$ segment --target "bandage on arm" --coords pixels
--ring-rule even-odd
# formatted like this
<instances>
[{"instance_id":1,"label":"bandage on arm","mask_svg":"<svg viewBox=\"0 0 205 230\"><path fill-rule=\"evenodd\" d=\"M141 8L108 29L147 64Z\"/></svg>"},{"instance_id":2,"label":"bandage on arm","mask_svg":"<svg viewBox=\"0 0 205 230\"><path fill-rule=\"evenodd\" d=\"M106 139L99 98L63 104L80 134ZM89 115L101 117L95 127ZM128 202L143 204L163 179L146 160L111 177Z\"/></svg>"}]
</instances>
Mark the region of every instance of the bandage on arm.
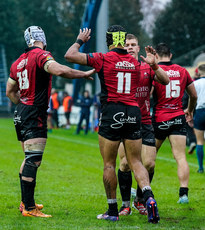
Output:
<instances>
[{"instance_id":1,"label":"bandage on arm","mask_svg":"<svg viewBox=\"0 0 205 230\"><path fill-rule=\"evenodd\" d=\"M49 73L48 69L49 65L53 62L57 62L53 60L50 60L48 61L44 64L44 70Z\"/></svg>"}]
</instances>

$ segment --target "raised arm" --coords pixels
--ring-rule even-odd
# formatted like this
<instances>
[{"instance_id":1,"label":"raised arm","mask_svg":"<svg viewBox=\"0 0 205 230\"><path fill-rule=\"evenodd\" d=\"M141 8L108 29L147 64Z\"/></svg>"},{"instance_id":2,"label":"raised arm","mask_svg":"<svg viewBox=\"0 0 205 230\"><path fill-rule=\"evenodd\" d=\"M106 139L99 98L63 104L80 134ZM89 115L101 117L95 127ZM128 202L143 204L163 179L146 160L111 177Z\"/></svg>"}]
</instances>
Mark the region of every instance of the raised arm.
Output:
<instances>
[{"instance_id":1,"label":"raised arm","mask_svg":"<svg viewBox=\"0 0 205 230\"><path fill-rule=\"evenodd\" d=\"M78 36L76 41L67 51L64 57L68 62L72 62L83 65L87 65L87 57L85 53L83 53L79 52L80 47L90 39L90 37L91 29L85 28L82 31L81 28Z\"/></svg>"},{"instance_id":2,"label":"raised arm","mask_svg":"<svg viewBox=\"0 0 205 230\"><path fill-rule=\"evenodd\" d=\"M156 52L154 48L151 47L153 46L147 46L146 48L145 46L146 55L146 59L145 57L141 55L140 57L141 57L143 61L150 65L150 66L154 71L156 75L155 76L155 80L160 83L164 85L170 84L169 83L170 81L168 76L164 70L160 67L158 65L156 62L155 57Z\"/></svg>"},{"instance_id":3,"label":"raised arm","mask_svg":"<svg viewBox=\"0 0 205 230\"><path fill-rule=\"evenodd\" d=\"M69 79L85 78L86 79L92 80L94 79L90 76L95 73L95 69L94 69L87 71L82 71L73 69L68 67L69 66L62 65L55 61L49 61L45 63L44 68L47 72L53 75L60 76Z\"/></svg>"}]
</instances>

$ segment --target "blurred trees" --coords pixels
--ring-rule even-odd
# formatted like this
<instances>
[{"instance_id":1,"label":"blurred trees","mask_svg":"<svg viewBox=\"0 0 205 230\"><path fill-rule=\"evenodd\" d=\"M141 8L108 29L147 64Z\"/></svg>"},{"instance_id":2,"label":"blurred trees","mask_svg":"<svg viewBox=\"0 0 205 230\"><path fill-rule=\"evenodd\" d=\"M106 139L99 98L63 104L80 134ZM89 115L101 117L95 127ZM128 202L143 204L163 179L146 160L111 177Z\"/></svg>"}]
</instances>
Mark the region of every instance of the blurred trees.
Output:
<instances>
[{"instance_id":1,"label":"blurred trees","mask_svg":"<svg viewBox=\"0 0 205 230\"><path fill-rule=\"evenodd\" d=\"M150 39L141 25L141 21L143 20L143 15L141 11L141 7L140 0L134 0L136 1L130 0L125 0L127 1L121 0L110 0L109 3L109 23L110 25L117 24L121 25L126 29L128 33L131 33L138 37L139 43L141 47L141 52L144 53L144 46L149 44L150 46L151 40L152 39Z\"/></svg>"},{"instance_id":2,"label":"blurred trees","mask_svg":"<svg viewBox=\"0 0 205 230\"><path fill-rule=\"evenodd\" d=\"M205 44L205 38L204 33L205 29L205 7L204 9L205 4L205 0L172 0L168 5L164 11L160 14L156 21L155 26L153 33L153 41L155 45L160 42L166 42L172 48L173 58L178 57L196 48ZM186 65L191 63L182 63Z\"/></svg>"},{"instance_id":3,"label":"blurred trees","mask_svg":"<svg viewBox=\"0 0 205 230\"><path fill-rule=\"evenodd\" d=\"M31 25L37 25L42 27L45 32L47 39L48 46L48 50L51 51L57 61L61 62L65 62L63 57L68 47L74 42L80 26L81 22L81 17L83 13L86 0L54 0L35 1L19 0L0 0L0 19L1 17L0 30L1 35L0 38L0 43L5 46L7 58L8 66L23 52L26 45L24 40L23 33L26 28Z\"/></svg>"}]
</instances>

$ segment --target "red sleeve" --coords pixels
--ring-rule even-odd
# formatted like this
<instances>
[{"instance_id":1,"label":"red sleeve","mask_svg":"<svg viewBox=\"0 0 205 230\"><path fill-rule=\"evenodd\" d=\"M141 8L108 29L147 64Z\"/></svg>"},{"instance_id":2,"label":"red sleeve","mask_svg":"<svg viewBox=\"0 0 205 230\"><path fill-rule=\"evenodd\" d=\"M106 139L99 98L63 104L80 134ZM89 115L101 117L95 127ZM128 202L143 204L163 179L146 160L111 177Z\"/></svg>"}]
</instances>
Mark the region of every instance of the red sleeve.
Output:
<instances>
[{"instance_id":1,"label":"red sleeve","mask_svg":"<svg viewBox=\"0 0 205 230\"><path fill-rule=\"evenodd\" d=\"M52 53L45 51L41 51L43 52L39 52L37 55L37 66L38 64L39 68L43 69L44 68L44 64L48 61L50 60L54 60L54 59L51 54Z\"/></svg>"},{"instance_id":2,"label":"red sleeve","mask_svg":"<svg viewBox=\"0 0 205 230\"><path fill-rule=\"evenodd\" d=\"M89 53L88 55L87 53L87 58L88 66L90 66L96 69L96 72L100 72L101 69L103 64L103 54L101 53Z\"/></svg>"}]
</instances>

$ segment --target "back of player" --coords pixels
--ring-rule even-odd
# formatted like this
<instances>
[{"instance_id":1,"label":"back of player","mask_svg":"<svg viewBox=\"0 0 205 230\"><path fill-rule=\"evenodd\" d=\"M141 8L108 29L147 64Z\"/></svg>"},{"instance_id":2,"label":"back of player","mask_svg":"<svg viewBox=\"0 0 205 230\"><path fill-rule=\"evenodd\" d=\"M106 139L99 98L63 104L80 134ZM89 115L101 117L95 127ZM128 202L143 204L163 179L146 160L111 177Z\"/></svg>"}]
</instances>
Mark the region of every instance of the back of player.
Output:
<instances>
[{"instance_id":1,"label":"back of player","mask_svg":"<svg viewBox=\"0 0 205 230\"><path fill-rule=\"evenodd\" d=\"M180 184L179 195L179 199L178 203L188 203L188 193L189 171L189 167L186 158L185 150L186 146L186 120L184 112L182 108L182 99L185 89L186 89L191 98L194 98L195 89L194 88L193 82L188 72L182 67L171 62L172 55L168 46L164 43L159 43L156 48L156 58L158 61L159 66L165 70L169 76L170 82L167 86L156 83L155 81L154 88L155 86L153 97L154 95L153 123L155 133L156 143L156 147L158 151L167 136L170 142L173 154L178 166L178 170L177 171ZM192 100L192 102L189 106L189 114L193 113L194 106L195 100Z\"/></svg>"},{"instance_id":2,"label":"back of player","mask_svg":"<svg viewBox=\"0 0 205 230\"><path fill-rule=\"evenodd\" d=\"M116 48L111 51L105 54L100 53L96 53L88 54L88 65L94 67L98 73L101 84L101 104L104 104L108 102L116 102L114 103L120 102L129 105L138 106L138 103L136 101L136 95L135 97L137 87L139 80L139 69L140 63L126 52L126 50Z\"/></svg>"},{"instance_id":3,"label":"back of player","mask_svg":"<svg viewBox=\"0 0 205 230\"><path fill-rule=\"evenodd\" d=\"M52 76L44 70L44 64L49 60L54 60L50 53L39 48L34 46L27 48L25 53L24 53L12 64L10 72L11 72L10 76L13 80L17 81L20 91L21 99L20 97L20 102L24 104L29 105L43 106L47 109L48 105L48 101L50 97L50 93Z\"/></svg>"},{"instance_id":4,"label":"back of player","mask_svg":"<svg viewBox=\"0 0 205 230\"><path fill-rule=\"evenodd\" d=\"M184 92L187 86L193 82L192 79L186 69L178 65L174 64L170 62L158 62L159 66L164 69L169 77L170 81L170 82L167 86L157 83L159 82L154 82L154 85L155 89L153 94L154 98L154 108L153 112L154 116L156 122L160 122L170 120L178 116L183 115L184 115L182 104L182 98L184 94Z\"/></svg>"}]
</instances>

